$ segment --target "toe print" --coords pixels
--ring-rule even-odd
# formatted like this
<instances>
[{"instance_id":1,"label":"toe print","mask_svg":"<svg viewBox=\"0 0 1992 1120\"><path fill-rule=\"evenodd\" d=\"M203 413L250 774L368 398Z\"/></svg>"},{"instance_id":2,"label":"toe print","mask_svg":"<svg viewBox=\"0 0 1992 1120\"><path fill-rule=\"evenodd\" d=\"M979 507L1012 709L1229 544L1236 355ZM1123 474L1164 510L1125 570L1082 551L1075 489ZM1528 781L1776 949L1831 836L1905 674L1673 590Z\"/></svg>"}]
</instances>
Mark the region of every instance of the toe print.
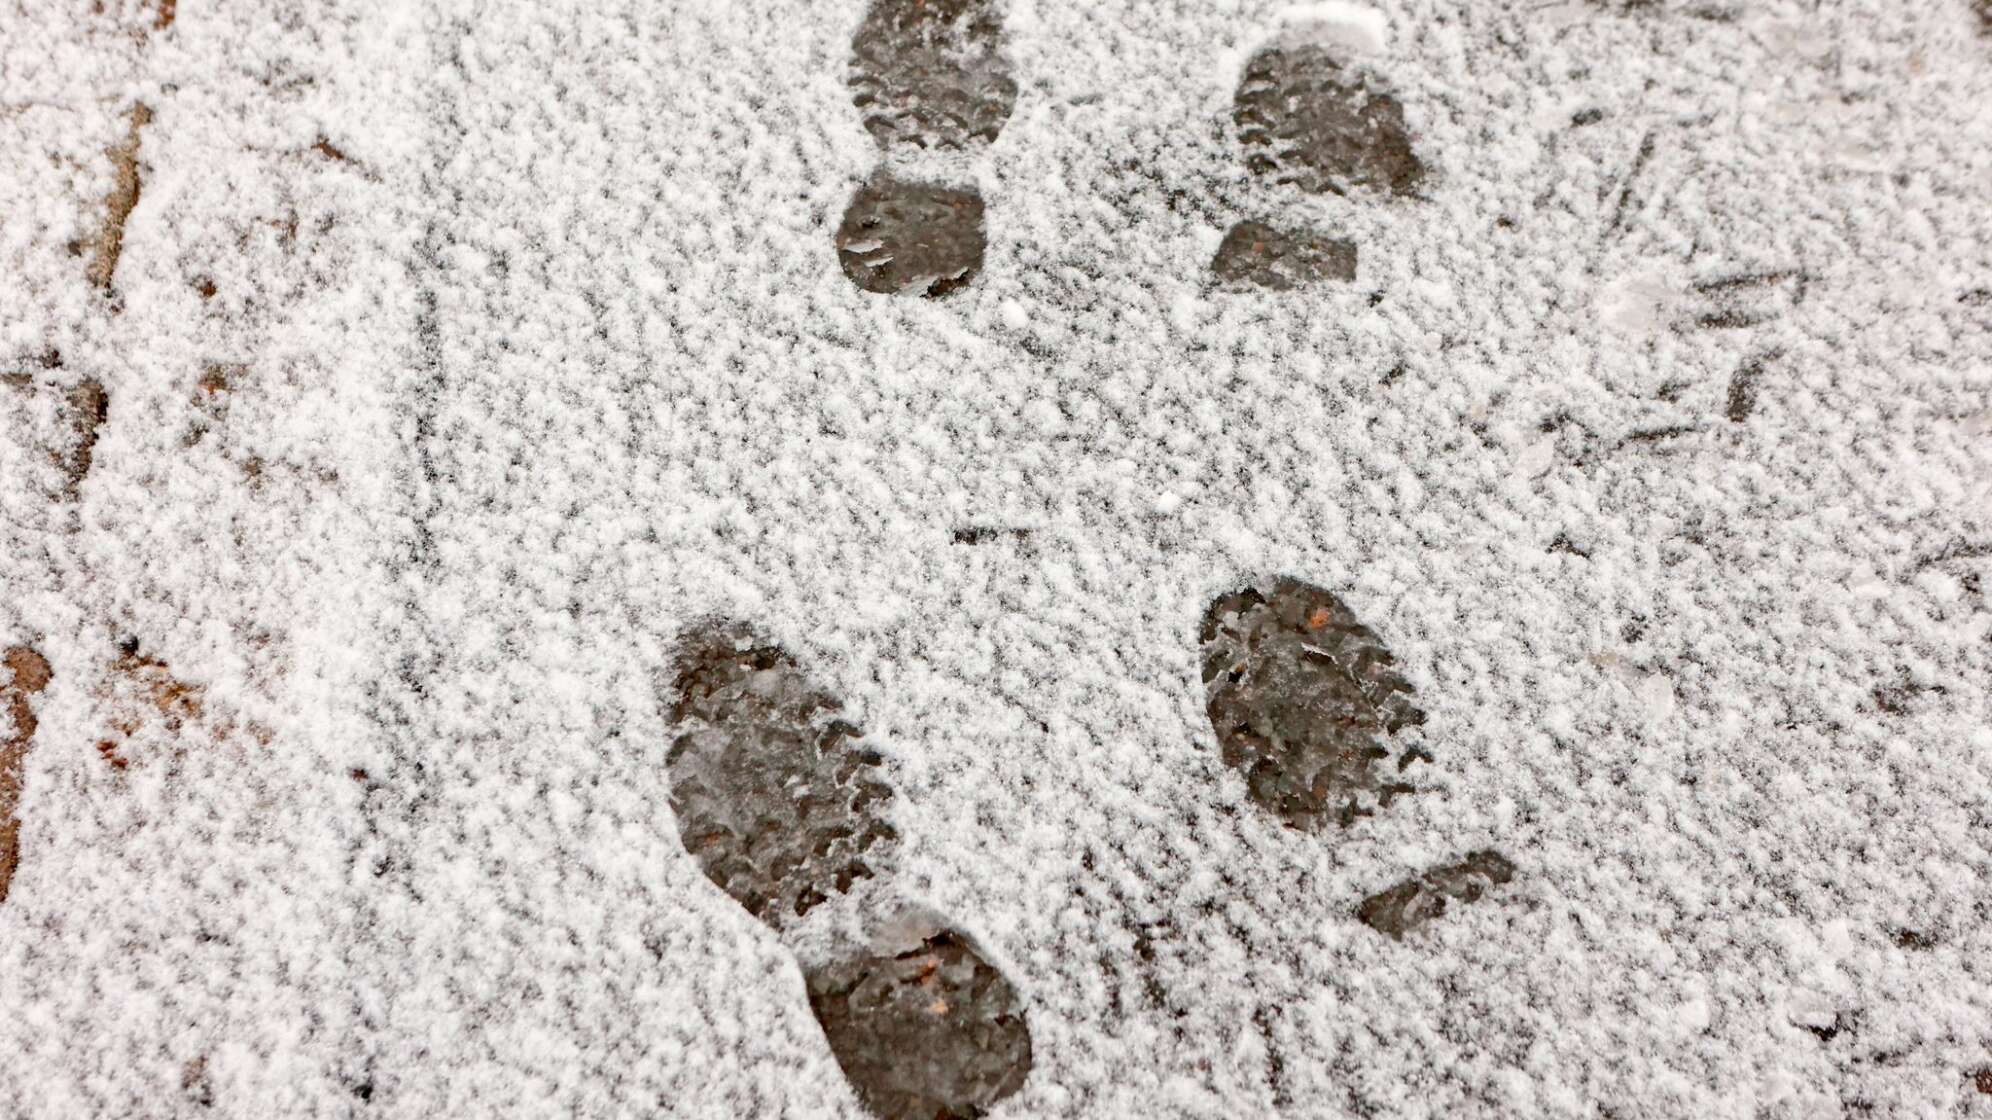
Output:
<instances>
[{"instance_id":1,"label":"toe print","mask_svg":"<svg viewBox=\"0 0 1992 1120\"><path fill-rule=\"evenodd\" d=\"M1469 904L1478 901L1489 888L1511 882L1517 869L1499 851L1485 850L1473 852L1459 862L1433 869L1363 900L1356 912L1361 922L1396 940L1445 915L1451 900Z\"/></svg>"},{"instance_id":2,"label":"toe print","mask_svg":"<svg viewBox=\"0 0 1992 1120\"><path fill-rule=\"evenodd\" d=\"M844 1072L867 1107L880 1117L975 1117L1022 1086L1032 1063L1032 1043L1015 993L1005 978L958 935L941 933L908 952L890 956L869 956L811 971L807 979L810 1003Z\"/></svg>"},{"instance_id":3,"label":"toe print","mask_svg":"<svg viewBox=\"0 0 1992 1120\"><path fill-rule=\"evenodd\" d=\"M837 717L842 705L813 683L789 654L736 623L719 623L687 637L680 653L671 714L681 730L667 757L681 839L708 878L764 923L781 932L814 908L875 874L897 836L882 816L893 794L879 776L880 756L860 746L862 731ZM1020 996L961 932L936 929L902 952L857 954L804 968L808 1001L859 1100L880 1117L975 1117L1022 1086L1032 1067L1032 1046Z\"/></svg>"},{"instance_id":4,"label":"toe print","mask_svg":"<svg viewBox=\"0 0 1992 1120\"><path fill-rule=\"evenodd\" d=\"M1249 59L1233 98L1233 118L1248 170L1261 180L1317 194L1381 193L1397 196L1413 195L1426 178L1426 168L1415 151L1398 99L1373 87L1374 80L1358 58L1368 51L1382 48L1381 15L1374 16L1379 26L1362 28L1353 37L1331 23L1321 41L1307 37L1313 32L1291 31L1257 50ZM1231 227L1211 264L1213 279L1222 288L1285 291L1316 282L1355 280L1358 256L1355 244L1317 233L1246 220Z\"/></svg>"},{"instance_id":5,"label":"toe print","mask_svg":"<svg viewBox=\"0 0 1992 1120\"><path fill-rule=\"evenodd\" d=\"M25 647L13 647L0 658L0 711L8 721L4 739L0 739L0 903L6 899L19 858L19 825L17 810L21 792L23 763L38 726L29 699L44 688L52 677L49 664L35 650Z\"/></svg>"},{"instance_id":6,"label":"toe print","mask_svg":"<svg viewBox=\"0 0 1992 1120\"><path fill-rule=\"evenodd\" d=\"M1391 753L1378 739L1424 721L1424 715L1412 702L1410 685L1393 670L1394 658L1339 598L1324 589L1283 577L1265 588L1248 588L1218 597L1209 607L1202 625L1202 670L1210 718L1226 763L1244 774L1251 798L1293 827L1314 831L1330 823L1344 825L1410 788L1393 777L1415 757L1409 752L1392 765L1383 765Z\"/></svg>"},{"instance_id":7,"label":"toe print","mask_svg":"<svg viewBox=\"0 0 1992 1120\"><path fill-rule=\"evenodd\" d=\"M853 40L853 62L848 82L867 129L890 160L903 149L962 150L994 141L1013 110L1016 87L1000 48L1000 21L994 6L984 0L875 0ZM976 189L902 179L886 165L854 194L837 232L836 245L843 270L861 289L872 293L940 298L968 284L981 269L986 241L983 199Z\"/></svg>"},{"instance_id":8,"label":"toe print","mask_svg":"<svg viewBox=\"0 0 1992 1120\"><path fill-rule=\"evenodd\" d=\"M1312 193L1348 193L1361 187L1401 196L1413 194L1426 177L1426 168L1414 151L1400 102L1390 94L1372 89L1370 80L1338 57L1336 47L1319 43L1281 43L1263 48L1250 59L1234 100L1234 119L1249 154L1248 165L1254 172Z\"/></svg>"},{"instance_id":9,"label":"toe print","mask_svg":"<svg viewBox=\"0 0 1992 1120\"><path fill-rule=\"evenodd\" d=\"M1278 291L1290 290L1318 280L1354 280L1357 273L1357 252L1353 243L1302 231L1283 231L1255 221L1243 221L1234 226L1222 241L1212 262L1212 274L1219 284L1227 286L1249 286Z\"/></svg>"},{"instance_id":10,"label":"toe print","mask_svg":"<svg viewBox=\"0 0 1992 1120\"><path fill-rule=\"evenodd\" d=\"M867 859L882 855L894 834L877 814L890 792L874 775L880 756L858 747L859 730L836 718L839 704L814 687L783 649L758 642L744 629L728 625L702 634L689 644L680 663L674 719L685 729L668 753L673 805L685 847L697 858L706 876L762 921L773 925L807 914L810 909L873 874Z\"/></svg>"},{"instance_id":11,"label":"toe print","mask_svg":"<svg viewBox=\"0 0 1992 1120\"><path fill-rule=\"evenodd\" d=\"M1017 92L1008 64L999 50L1000 22L993 5L983 0L875 0L853 40L853 63L850 81L854 102L863 113L865 127L882 149L905 143L925 148L961 149L975 142L992 142L1010 116Z\"/></svg>"},{"instance_id":12,"label":"toe print","mask_svg":"<svg viewBox=\"0 0 1992 1120\"><path fill-rule=\"evenodd\" d=\"M967 285L981 269L985 243L983 200L976 192L879 176L860 189L847 210L836 238L843 271L863 290L885 294L913 293L935 299Z\"/></svg>"}]
</instances>

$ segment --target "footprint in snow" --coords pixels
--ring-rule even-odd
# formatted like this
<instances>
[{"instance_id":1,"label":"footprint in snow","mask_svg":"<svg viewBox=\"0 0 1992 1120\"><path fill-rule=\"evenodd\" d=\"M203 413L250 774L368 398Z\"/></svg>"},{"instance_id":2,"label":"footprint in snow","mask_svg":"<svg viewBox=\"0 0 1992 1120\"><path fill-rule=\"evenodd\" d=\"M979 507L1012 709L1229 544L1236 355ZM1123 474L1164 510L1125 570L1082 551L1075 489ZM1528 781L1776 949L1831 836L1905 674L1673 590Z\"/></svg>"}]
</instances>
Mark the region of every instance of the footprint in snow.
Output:
<instances>
[{"instance_id":1,"label":"footprint in snow","mask_svg":"<svg viewBox=\"0 0 1992 1120\"><path fill-rule=\"evenodd\" d=\"M983 201L978 192L897 179L883 172L859 190L848 207L837 236L845 273L863 290L883 294L914 292L937 299L967 284L981 268L985 242Z\"/></svg>"},{"instance_id":2,"label":"footprint in snow","mask_svg":"<svg viewBox=\"0 0 1992 1120\"><path fill-rule=\"evenodd\" d=\"M854 194L834 238L840 263L852 281L867 292L940 298L967 286L981 270L987 241L983 198L975 187L925 182L895 174L890 164L904 150L968 151L995 141L1015 105L1016 85L1001 50L1001 21L993 0L875 0L855 36L849 83L867 130L883 150L887 160ZM1232 116L1249 170L1261 181L1314 194L1412 196L1428 177L1398 101L1367 57L1382 49L1381 16L1374 21L1300 23L1276 36L1251 56L1235 93ZM1288 290L1317 282L1354 280L1358 253L1353 243L1290 224L1242 218L1226 233L1210 266L1219 287Z\"/></svg>"},{"instance_id":3,"label":"footprint in snow","mask_svg":"<svg viewBox=\"0 0 1992 1120\"><path fill-rule=\"evenodd\" d=\"M981 269L986 241L983 199L976 187L923 182L894 175L890 163L908 148L966 152L994 141L1012 112L1017 90L1000 47L1001 23L992 0L874 0L855 36L849 84L867 130L884 151L885 163L856 193L836 233L837 254L846 274L865 291L940 298L968 284Z\"/></svg>"},{"instance_id":4,"label":"footprint in snow","mask_svg":"<svg viewBox=\"0 0 1992 1120\"><path fill-rule=\"evenodd\" d=\"M1375 21L1304 21L1275 36L1251 55L1233 97L1233 121L1246 155L1245 166L1259 181L1314 194L1412 197L1428 174L1417 152L1400 103L1368 59L1382 49L1383 33L1379 15ZM1288 290L1315 282L1355 280L1358 256L1355 244L1303 228L1248 219L1236 223L1222 240L1210 267L1219 287Z\"/></svg>"},{"instance_id":5,"label":"footprint in snow","mask_svg":"<svg viewBox=\"0 0 1992 1120\"><path fill-rule=\"evenodd\" d=\"M893 794L879 773L882 757L864 745L862 731L838 717L842 704L818 687L787 652L738 623L718 622L701 628L681 640L670 714L680 730L666 757L681 840L709 879L779 935L795 929L816 907L885 871L897 835L885 817ZM885 946L803 966L807 999L833 1053L860 1101L879 1117L975 1117L1020 1088L1032 1069L1032 1042L1021 999L1005 975L984 957L968 934L909 923L898 933L880 931Z\"/></svg>"},{"instance_id":6,"label":"footprint in snow","mask_svg":"<svg viewBox=\"0 0 1992 1120\"><path fill-rule=\"evenodd\" d=\"M1388 807L1395 797L1415 791L1402 777L1412 764L1429 756L1414 747L1392 750L1396 734L1425 720L1408 681L1398 673L1394 656L1342 599L1322 587L1283 577L1219 595L1206 610L1201 629L1202 674L1208 715L1224 762L1243 776L1249 798L1293 829L1327 833ZM1489 887L1512 880L1516 868L1498 852L1484 851L1410 879L1365 900L1356 910L1359 920L1395 940L1444 914L1450 901L1476 902Z\"/></svg>"},{"instance_id":7,"label":"footprint in snow","mask_svg":"<svg viewBox=\"0 0 1992 1120\"><path fill-rule=\"evenodd\" d=\"M1423 723L1425 715L1412 701L1412 687L1395 669L1395 658L1339 598L1324 589L1288 577L1218 596L1209 606L1202 623L1202 668L1207 710L1225 763L1242 773L1251 799L1293 828L1309 831L1347 825L1413 789L1398 778L1419 756L1411 750L1394 759L1385 742L1401 729Z\"/></svg>"}]
</instances>

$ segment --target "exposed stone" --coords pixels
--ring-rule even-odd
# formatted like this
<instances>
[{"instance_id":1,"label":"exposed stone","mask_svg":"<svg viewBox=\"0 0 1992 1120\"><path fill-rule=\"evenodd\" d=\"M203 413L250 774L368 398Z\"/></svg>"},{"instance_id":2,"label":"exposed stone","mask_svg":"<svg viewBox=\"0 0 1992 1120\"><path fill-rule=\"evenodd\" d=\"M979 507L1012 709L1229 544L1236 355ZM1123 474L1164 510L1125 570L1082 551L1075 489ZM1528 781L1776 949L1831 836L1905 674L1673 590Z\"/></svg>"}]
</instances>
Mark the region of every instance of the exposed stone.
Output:
<instances>
[{"instance_id":1,"label":"exposed stone","mask_svg":"<svg viewBox=\"0 0 1992 1120\"><path fill-rule=\"evenodd\" d=\"M74 501L80 493L81 485L93 466L95 449L102 427L108 420L110 403L108 394L101 384L94 380L85 380L68 390L63 400L63 414L70 441L67 447L59 449L54 456L63 474L63 495L66 500Z\"/></svg>"}]
</instances>

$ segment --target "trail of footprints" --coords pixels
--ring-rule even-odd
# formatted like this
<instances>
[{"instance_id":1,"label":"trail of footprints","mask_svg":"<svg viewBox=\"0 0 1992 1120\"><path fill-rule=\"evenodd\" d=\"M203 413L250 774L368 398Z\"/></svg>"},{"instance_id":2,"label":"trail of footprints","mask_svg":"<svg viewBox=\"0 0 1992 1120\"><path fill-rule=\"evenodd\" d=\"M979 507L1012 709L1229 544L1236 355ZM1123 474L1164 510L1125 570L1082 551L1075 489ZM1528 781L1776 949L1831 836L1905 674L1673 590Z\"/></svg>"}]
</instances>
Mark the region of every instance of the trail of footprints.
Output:
<instances>
[{"instance_id":1,"label":"trail of footprints","mask_svg":"<svg viewBox=\"0 0 1992 1120\"><path fill-rule=\"evenodd\" d=\"M676 736L664 753L680 839L707 879L785 940L838 898L872 892L892 914L893 792L882 773L883 757L790 653L739 621L718 620L682 636L668 699ZM1383 640L1329 589L1281 576L1217 596L1200 620L1200 669L1213 739L1252 802L1286 827L1325 838L1412 792L1411 768L1428 757L1415 748L1392 749L1400 732L1426 719ZM912 153L950 153L972 162L998 137L1013 111L1018 89L1003 53L1000 14L994 0L874 0L853 39L849 90L882 161L853 195L835 235L836 256L849 280L867 292L939 299L968 286L981 270L988 243L984 199L972 184L926 181L902 169ZM803 964L804 995L856 1097L878 1117L975 1117L1023 1087L1035 1063L1027 1000L972 936L951 924L900 911L862 946ZM1352 195L1379 202L1416 197L1428 176L1399 101L1346 44L1276 37L1249 58L1231 112L1246 170L1274 191ZM1269 193L1262 216L1239 218L1224 235L1208 269L1216 287L1284 291L1357 277L1357 245L1273 216L1281 197ZM1514 879L1518 869L1502 852L1480 849L1406 879L1356 903L1351 916L1383 936L1399 941ZM40 653L21 645L0 654L0 895L4 903L17 867L22 763L38 729L34 705L53 675ZM135 105L111 158L115 178L100 235L78 250L92 286L113 301L124 226L141 193L137 152L151 110ZM100 382L65 378L59 405L64 442L49 453L59 485L49 498L74 503L111 404ZM168 722L201 715L201 695L128 647L114 668ZM1750 414L1757 365L1738 373L1727 404L1732 421ZM114 767L127 765L114 739L96 749ZM1743 324L1739 310L1704 320L1703 327ZM30 392L38 379L20 372L5 380ZM213 373L203 391L224 392L226 373ZM59 353L39 360L46 374L63 368ZM174 18L166 0L158 26Z\"/></svg>"},{"instance_id":2,"label":"trail of footprints","mask_svg":"<svg viewBox=\"0 0 1992 1120\"><path fill-rule=\"evenodd\" d=\"M709 878L760 920L782 931L828 899L876 876L896 837L882 816L892 794L874 772L880 760L787 654L738 623L721 621L685 638L672 713L683 730L668 755L681 840ZM1254 801L1296 829L1344 826L1409 789L1379 739L1424 719L1381 641L1325 589L1286 579L1220 597L1209 608L1202 628L1208 711L1226 762L1241 772ZM967 285L981 268L987 240L982 197L975 189L897 177L888 161L902 147L962 151L994 141L1012 110L1016 89L1000 51L1000 27L990 4L976 0L877 0L856 33L851 84L856 104L889 163L857 190L836 233L836 248L846 275L867 292L940 298ZM805 970L808 1000L856 1094L875 1114L888 1117L977 1116L1022 1086L1032 1065L1031 1033L1013 986L960 930L941 929L885 954L867 952ZM1271 46L1253 58L1236 97L1235 117L1255 173L1315 193L1367 189L1408 196L1424 178L1396 100L1374 90L1323 46ZM1218 284L1280 290L1356 276L1356 246L1318 233L1245 219L1227 232L1210 267ZM1360 919L1395 939L1440 915L1449 899L1470 901L1514 873L1504 857L1488 851L1393 888L1361 906Z\"/></svg>"},{"instance_id":3,"label":"trail of footprints","mask_svg":"<svg viewBox=\"0 0 1992 1120\"><path fill-rule=\"evenodd\" d=\"M677 737L664 753L681 840L709 880L779 935L789 935L832 899L870 889L890 896L892 855L900 840L889 821L893 792L880 773L883 759L790 654L740 622L719 621L682 637L669 703ZM1203 670L1208 712L1224 761L1239 772L1252 800L1289 827L1314 833L1345 826L1411 789L1400 777L1417 755L1392 756L1385 741L1424 718L1383 643L1331 592L1289 578L1219 596L1203 618ZM1013 109L1017 89L1000 46L1000 21L990 0L876 0L853 39L852 100L884 156L879 169L854 194L835 238L842 269L870 292L940 298L969 284L980 270L987 242L983 199L975 187L904 177L894 168L909 149L975 155L997 137ZM805 997L857 1098L879 1117L978 1117L1025 1085L1035 1061L1025 999L966 931L901 912L871 942L826 961L805 961ZM1235 117L1251 170L1270 183L1311 192L1411 194L1423 177L1397 105L1322 46L1274 45L1253 58L1236 96ZM1356 276L1357 247L1314 231L1243 218L1227 233L1210 266L1218 285L1279 290ZM0 746L0 902L16 868L21 763L37 729L32 699L49 684L51 668L32 648L6 650L0 704L8 722ZM1396 939L1515 873L1503 856L1483 851L1394 887L1361 904L1359 919ZM101 233L87 249L87 279L113 303L124 226L142 191L136 154L150 111L138 105L111 156L115 176ZM52 451L63 501L74 502L110 406L101 384L85 377L62 392L64 445ZM170 722L201 715L201 695L128 647L113 672ZM129 764L112 738L96 748L117 769Z\"/></svg>"},{"instance_id":4,"label":"trail of footprints","mask_svg":"<svg viewBox=\"0 0 1992 1120\"><path fill-rule=\"evenodd\" d=\"M710 880L777 934L788 935L835 895L890 890L890 858L899 838L886 819L893 795L879 771L882 758L789 654L738 621L718 620L682 637L671 705L678 736L667 755L680 838ZM1403 772L1423 755L1385 746L1398 731L1425 719L1383 642L1331 591L1287 577L1217 597L1202 620L1202 671L1209 717L1225 763L1240 773L1252 800L1289 827L1313 833L1346 826L1411 791ZM853 39L852 97L885 161L854 193L834 238L842 271L866 292L941 299L973 282L987 248L984 201L974 187L903 177L893 163L907 149L975 154L997 137L1013 109L1017 88L1002 54L1000 21L988 0L875 0ZM1026 1083L1034 1060L1025 1001L966 932L902 917L887 927L919 932L881 937L830 962L803 961L807 1000L857 1097L878 1117L978 1117ZM1265 182L1306 192L1412 197L1426 177L1397 101L1327 44L1277 41L1252 57L1235 98L1234 117L1249 169ZM1312 230L1246 217L1228 231L1209 267L1217 286L1282 291L1357 275L1357 246ZM1516 874L1504 855L1485 850L1412 878L1361 903L1356 918L1397 940Z\"/></svg>"},{"instance_id":5,"label":"trail of footprints","mask_svg":"<svg viewBox=\"0 0 1992 1120\"><path fill-rule=\"evenodd\" d=\"M841 897L868 894L891 914L894 853L904 841L890 824L893 797L880 754L792 655L743 622L722 619L681 636L668 701L676 735L664 753L680 839L707 879L784 940ZM1429 758L1397 737L1426 718L1384 641L1329 589L1283 576L1239 587L1212 600L1200 621L1200 670L1214 743L1254 804L1286 827L1325 839L1413 791L1413 767ZM1000 136L1017 99L994 0L875 0L852 40L851 99L882 155L878 168L854 193L834 237L841 270L865 292L939 299L970 285L981 270L988 243L984 200L972 183L924 181L903 169L915 153L950 153L972 163ZM974 1117L1022 1089L1035 1064L1028 1000L968 932L903 910L862 945L803 965L804 995L857 1098L878 1117ZM1245 168L1268 189L1264 215L1239 217L1209 263L1212 282L1222 288L1284 291L1357 276L1358 246L1277 217L1283 191L1357 196L1377 204L1416 197L1429 175L1397 99L1352 47L1290 36L1272 39L1248 59L1231 113ZM1352 905L1350 916L1381 936L1400 941L1515 879L1519 869L1503 852L1479 849L1405 879ZM51 681L50 664L31 648L10 648L0 662L0 902L17 869L21 764L36 732L35 699ZM102 233L87 250L90 284L112 297L124 223L141 193L135 154L150 111L138 105L112 158L115 180ZM64 445L52 451L63 500L74 502L110 403L100 383L83 377L62 390ZM199 713L200 697L130 649L118 664L168 720ZM1749 415L1755 367L1730 387L1729 418ZM1740 325L1744 311L1725 311L1702 326ZM123 766L110 740L98 752Z\"/></svg>"},{"instance_id":6,"label":"trail of footprints","mask_svg":"<svg viewBox=\"0 0 1992 1120\"><path fill-rule=\"evenodd\" d=\"M779 935L788 935L831 899L875 884L888 892L891 855L900 838L887 820L893 793L878 771L884 759L788 652L738 621L720 619L681 637L670 699L677 737L666 753L679 836L708 879ZM1423 755L1410 749L1393 757L1387 739L1424 719L1384 643L1334 593L1283 577L1217 597L1206 611L1200 640L1207 709L1225 763L1241 774L1251 800L1292 828L1313 833L1343 827L1413 790L1399 775ZM1034 1054L1024 1002L1010 981L963 931L900 913L865 946L828 962L803 961L807 1000L857 1097L880 1117L979 1117L1025 1084ZM1514 877L1516 867L1497 851L1478 851L1379 893L1358 905L1354 916L1378 932L1399 940L1443 915L1451 902L1470 903Z\"/></svg>"},{"instance_id":7,"label":"trail of footprints","mask_svg":"<svg viewBox=\"0 0 1992 1120\"><path fill-rule=\"evenodd\" d=\"M1017 88L1002 53L1000 21L991 0L875 0L854 37L849 84L866 129L883 150L884 163L855 193L835 234L835 246L844 272L858 287L873 293L941 298L968 285L982 268L987 245L984 201L975 187L904 178L893 169L896 157L909 150L970 153L995 141L1013 110ZM1370 75L1353 47L1289 38L1273 40L1252 56L1234 98L1233 118L1248 168L1264 182L1310 193L1413 197L1428 173L1412 142L1401 103ZM1354 280L1359 252L1353 243L1289 224L1245 217L1227 231L1210 265L1212 278L1219 287L1288 290L1317 282Z\"/></svg>"}]
</instances>

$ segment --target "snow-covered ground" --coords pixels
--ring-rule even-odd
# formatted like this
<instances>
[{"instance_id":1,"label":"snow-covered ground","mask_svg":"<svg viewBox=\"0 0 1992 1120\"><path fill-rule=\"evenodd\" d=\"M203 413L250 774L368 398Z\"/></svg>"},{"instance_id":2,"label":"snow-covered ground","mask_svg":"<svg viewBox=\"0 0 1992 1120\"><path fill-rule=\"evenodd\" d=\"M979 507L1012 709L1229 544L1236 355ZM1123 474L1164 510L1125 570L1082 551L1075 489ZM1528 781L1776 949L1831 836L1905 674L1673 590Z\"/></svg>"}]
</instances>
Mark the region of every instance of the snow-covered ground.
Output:
<instances>
[{"instance_id":1,"label":"snow-covered ground","mask_svg":"<svg viewBox=\"0 0 1992 1120\"><path fill-rule=\"evenodd\" d=\"M996 138L948 151L882 151L848 75L866 0L15 1L0 14L0 648L33 649L52 669L24 740L18 865L0 916L0 1117L866 1116L810 1009L802 971L833 934L768 929L704 875L671 809L672 669L681 634L715 616L744 620L792 654L881 755L898 847L881 889L966 933L1017 991L1033 1065L992 1116L1992 1117L1992 29L1966 0L1436 0L1292 7L1280 0L1006 0L996 8L1015 105ZM1332 590L1388 647L1422 711L1404 795L1344 828L1295 829L1251 798L1207 717L1199 632L1213 599L1276 575ZM1252 172L1233 97L1261 46L1324 42L1397 100L1423 176L1409 192L1311 193ZM940 299L864 290L839 258L846 205L882 168L979 194L987 237L978 271ZM1355 247L1357 275L1274 290L1212 283L1212 254L1244 220L1324 232ZM1398 939L1358 918L1365 899L1486 850L1513 864L1511 879Z\"/></svg>"}]
</instances>

